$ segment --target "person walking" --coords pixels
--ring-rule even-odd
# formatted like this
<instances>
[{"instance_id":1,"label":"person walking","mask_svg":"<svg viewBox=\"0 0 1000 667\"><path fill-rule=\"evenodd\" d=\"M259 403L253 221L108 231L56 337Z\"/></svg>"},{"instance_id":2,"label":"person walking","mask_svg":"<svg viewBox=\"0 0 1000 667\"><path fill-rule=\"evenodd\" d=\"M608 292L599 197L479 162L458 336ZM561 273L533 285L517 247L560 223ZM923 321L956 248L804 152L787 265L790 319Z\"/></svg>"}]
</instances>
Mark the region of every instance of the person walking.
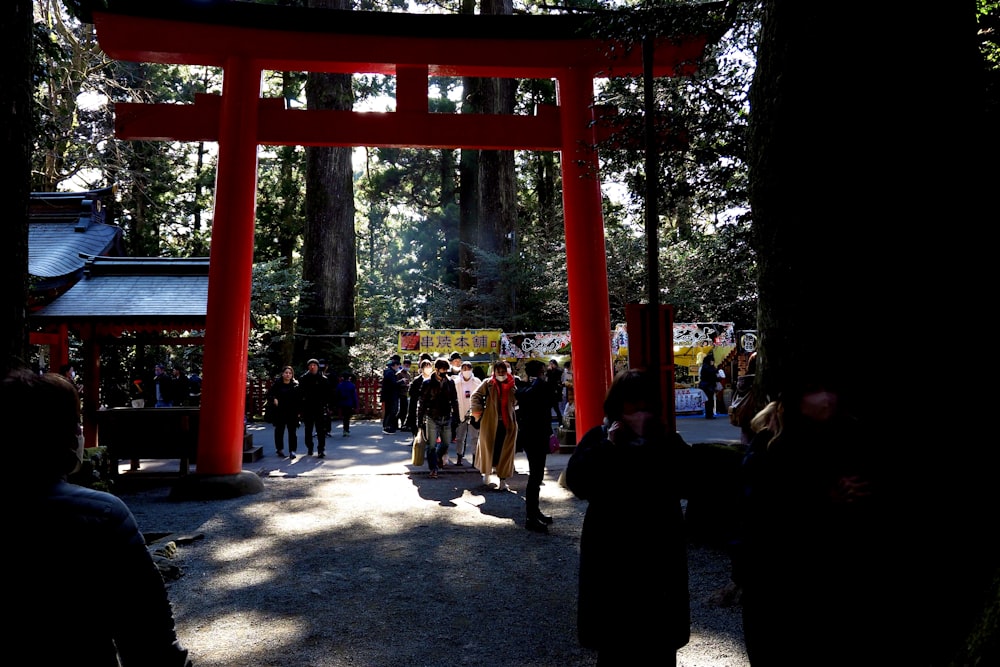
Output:
<instances>
[{"instance_id":1,"label":"person walking","mask_svg":"<svg viewBox=\"0 0 1000 667\"><path fill-rule=\"evenodd\" d=\"M391 358L383 371L381 380L380 395L383 411L382 427L383 433L392 434L398 430L399 420L399 392L400 386L397 374L401 362L395 358Z\"/></svg>"},{"instance_id":2,"label":"person walking","mask_svg":"<svg viewBox=\"0 0 1000 667\"><path fill-rule=\"evenodd\" d=\"M431 478L437 478L439 468L447 463L447 452L454 431L458 424L458 399L455 384L448 376L449 365L447 360L440 358L434 364L434 374L422 383L417 414L418 427L424 429L427 442L426 458Z\"/></svg>"},{"instance_id":3,"label":"person walking","mask_svg":"<svg viewBox=\"0 0 1000 667\"><path fill-rule=\"evenodd\" d=\"M478 445L479 433L479 428L471 422L471 397L483 382L473 374L473 366L470 361L462 360L461 373L453 378L456 385L460 421L455 433L456 457L456 466L463 466L465 456L470 446L474 456Z\"/></svg>"},{"instance_id":4,"label":"person walking","mask_svg":"<svg viewBox=\"0 0 1000 667\"><path fill-rule=\"evenodd\" d=\"M518 438L528 461L529 469L527 486L525 491L526 509L525 528L531 532L546 533L553 519L540 511L540 492L552 431L551 412L553 393L550 383L547 379L545 365L537 359L531 359L525 365L527 381L516 381L517 387L515 393L517 405ZM562 378L557 363L556 368Z\"/></svg>"},{"instance_id":5,"label":"person walking","mask_svg":"<svg viewBox=\"0 0 1000 667\"><path fill-rule=\"evenodd\" d=\"M563 418L562 405L561 407L563 392L563 371L560 367L556 359L550 359L548 367L545 371L545 377L550 394L550 405L551 409L555 414L556 421L562 424Z\"/></svg>"},{"instance_id":6,"label":"person walking","mask_svg":"<svg viewBox=\"0 0 1000 667\"><path fill-rule=\"evenodd\" d=\"M408 410L406 423L411 435L416 436L419 429L417 417L417 412L420 400L420 394L423 382L431 378L434 373L434 367L433 362L428 357L427 359L421 358L418 364L418 373L411 381L410 387L408 390Z\"/></svg>"},{"instance_id":7,"label":"person walking","mask_svg":"<svg viewBox=\"0 0 1000 667\"><path fill-rule=\"evenodd\" d=\"M357 389L351 378L351 373L347 371L341 373L339 383L336 385L334 395L334 402L342 423L342 437L348 437L350 433L351 418L357 409L358 402ZM318 457L322 458L326 455L321 452Z\"/></svg>"},{"instance_id":8,"label":"person walking","mask_svg":"<svg viewBox=\"0 0 1000 667\"><path fill-rule=\"evenodd\" d=\"M92 667L191 667L188 651L179 643L168 592L131 509L116 495L70 483L68 477L79 469L84 453L79 396L71 381L52 372L41 375L24 368L10 371L0 384L0 416L8 439L31 461L4 483L7 499L20 507L4 521L18 538L16 577L29 587L30 594L17 597L16 610L5 622L11 648L19 647L32 656L24 662L43 665L84 665ZM118 583L93 587L84 571L85 567L66 551L71 544L73 552L90 560L104 572L113 573Z\"/></svg>"},{"instance_id":9,"label":"person walking","mask_svg":"<svg viewBox=\"0 0 1000 667\"><path fill-rule=\"evenodd\" d=\"M413 379L412 361L408 358L403 358L399 369L396 375L398 381L399 405L397 420L401 429L406 430L407 426L409 410L409 389Z\"/></svg>"},{"instance_id":10,"label":"person walking","mask_svg":"<svg viewBox=\"0 0 1000 667\"><path fill-rule=\"evenodd\" d=\"M715 419L715 407L716 385L718 381L717 372L714 361L714 352L709 351L703 359L699 374L699 382L698 386L704 393L706 398L704 406L705 419Z\"/></svg>"},{"instance_id":11,"label":"person walking","mask_svg":"<svg viewBox=\"0 0 1000 667\"><path fill-rule=\"evenodd\" d=\"M280 378L272 384L267 393L267 415L274 428L274 443L277 457L285 458L284 441L286 430L288 440L289 458L295 460L297 448L297 431L302 403L301 394L299 384L295 377L295 370L290 366L284 366Z\"/></svg>"},{"instance_id":12,"label":"person walking","mask_svg":"<svg viewBox=\"0 0 1000 667\"><path fill-rule=\"evenodd\" d=\"M480 434L476 456L476 465L482 474L484 485L490 485L492 473L498 476L498 491L509 491L507 479L513 475L517 433L515 383L506 361L500 360L494 364L492 376L486 379L472 396L471 413L480 429Z\"/></svg>"},{"instance_id":13,"label":"person walking","mask_svg":"<svg viewBox=\"0 0 1000 667\"><path fill-rule=\"evenodd\" d=\"M307 454L311 456L314 452L314 432L316 438L315 442L317 455L322 459L325 455L325 442L324 421L326 417L326 411L331 398L331 388L328 378L320 372L319 360L314 358L307 361L307 371L299 377L299 385L302 403L301 411L305 442Z\"/></svg>"},{"instance_id":14,"label":"person walking","mask_svg":"<svg viewBox=\"0 0 1000 667\"><path fill-rule=\"evenodd\" d=\"M577 630L580 646L597 651L600 667L647 664L654 655L656 665L676 666L676 651L688 643L690 635L690 610L686 540L681 501L686 496L684 481L688 476L690 448L676 432L669 432L654 414L655 376L636 369L619 372L604 398L604 423L587 431L567 463L565 482L576 497L588 501L581 534L580 546ZM618 474L623 461L628 463L629 475ZM626 569L630 582L621 578Z\"/></svg>"}]
</instances>

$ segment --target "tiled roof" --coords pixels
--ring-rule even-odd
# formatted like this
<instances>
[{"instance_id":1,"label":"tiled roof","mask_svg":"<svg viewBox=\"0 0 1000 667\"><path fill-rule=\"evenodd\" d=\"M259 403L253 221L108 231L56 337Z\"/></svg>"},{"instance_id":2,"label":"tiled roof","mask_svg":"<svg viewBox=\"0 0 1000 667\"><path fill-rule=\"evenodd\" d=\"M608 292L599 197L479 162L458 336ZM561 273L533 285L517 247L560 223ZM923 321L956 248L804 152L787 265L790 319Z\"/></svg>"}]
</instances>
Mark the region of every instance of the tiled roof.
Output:
<instances>
[{"instance_id":1,"label":"tiled roof","mask_svg":"<svg viewBox=\"0 0 1000 667\"><path fill-rule=\"evenodd\" d=\"M113 194L111 187L107 189L68 193L31 193L29 207L28 246L28 270L32 280L32 291L37 295L49 290L62 288L81 278L84 265L83 255L123 255L123 233L120 227L105 222L106 209L102 202Z\"/></svg>"},{"instance_id":2,"label":"tiled roof","mask_svg":"<svg viewBox=\"0 0 1000 667\"><path fill-rule=\"evenodd\" d=\"M209 258L118 258L94 256L86 259L84 278L55 300L33 314L32 319L40 324L86 320L98 324L117 323L123 330L137 327L156 329L203 327L207 303Z\"/></svg>"}]
</instances>

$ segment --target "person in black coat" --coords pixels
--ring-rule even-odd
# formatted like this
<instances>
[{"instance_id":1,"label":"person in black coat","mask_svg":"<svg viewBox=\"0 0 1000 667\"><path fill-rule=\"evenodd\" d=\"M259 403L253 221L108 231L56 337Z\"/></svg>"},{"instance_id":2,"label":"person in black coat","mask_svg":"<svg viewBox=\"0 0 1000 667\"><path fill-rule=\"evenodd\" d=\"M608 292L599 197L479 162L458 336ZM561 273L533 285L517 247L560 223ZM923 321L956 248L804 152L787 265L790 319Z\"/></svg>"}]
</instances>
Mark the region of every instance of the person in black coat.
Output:
<instances>
[{"instance_id":1,"label":"person in black coat","mask_svg":"<svg viewBox=\"0 0 1000 667\"><path fill-rule=\"evenodd\" d=\"M418 427L423 430L427 440L426 458L430 472L429 478L437 478L438 468L446 464L449 445L459 421L457 391L454 383L448 375L448 362L442 358L434 361L434 373L422 381L417 409L417 419Z\"/></svg>"},{"instance_id":2,"label":"person in black coat","mask_svg":"<svg viewBox=\"0 0 1000 667\"><path fill-rule=\"evenodd\" d=\"M551 408L555 413L556 419L560 424L563 420L563 415L561 406L563 391L563 371L559 366L557 359L550 359L548 368L545 371L546 385L550 393Z\"/></svg>"},{"instance_id":3,"label":"person in black coat","mask_svg":"<svg viewBox=\"0 0 1000 667\"><path fill-rule=\"evenodd\" d=\"M423 382L431 377L434 371L433 362L429 359L421 359L418 365L418 372L416 376L411 379L410 385L408 391L408 409L406 423L412 435L415 437L419 429L417 414L422 386Z\"/></svg>"},{"instance_id":4,"label":"person in black coat","mask_svg":"<svg viewBox=\"0 0 1000 667\"><path fill-rule=\"evenodd\" d=\"M291 366L285 366L279 379L272 384L267 393L267 418L274 428L274 443L277 456L284 458L284 437L287 430L289 452L289 458L295 459L297 448L297 430L302 407L302 398L299 384L295 377L294 370Z\"/></svg>"},{"instance_id":5,"label":"person in black coat","mask_svg":"<svg viewBox=\"0 0 1000 667\"><path fill-rule=\"evenodd\" d=\"M699 373L699 382L698 387L705 393L706 399L704 410L706 419L715 419L715 408L716 386L718 382L718 372L714 360L714 353L710 351L704 358Z\"/></svg>"},{"instance_id":6,"label":"person in black coat","mask_svg":"<svg viewBox=\"0 0 1000 667\"><path fill-rule=\"evenodd\" d=\"M552 390L545 377L545 366L540 360L532 359L525 364L525 371L528 377L527 381L518 380L515 392L517 403L518 440L527 458L529 467L528 482L525 490L526 510L525 528L533 532L547 533L553 518L542 513L539 505L540 491L552 429L551 422Z\"/></svg>"},{"instance_id":7,"label":"person in black coat","mask_svg":"<svg viewBox=\"0 0 1000 667\"><path fill-rule=\"evenodd\" d=\"M668 433L652 411L656 377L635 369L620 372L611 384L604 403L605 421L585 434L567 464L565 481L576 497L589 501L581 533L579 574L578 637L582 647L598 650L598 666L649 664L653 655L657 665L676 665L676 651L689 642L690 620L686 542L681 504L690 448L676 432ZM630 472L621 474L623 464Z\"/></svg>"},{"instance_id":8,"label":"person in black coat","mask_svg":"<svg viewBox=\"0 0 1000 667\"><path fill-rule=\"evenodd\" d=\"M802 664L805 654L810 664L820 666L901 664L893 653L900 648L886 637L885 620L894 616L886 606L893 597L887 584L897 577L898 565L887 556L892 551L886 536L891 528L881 482L885 477L877 446L850 408L850 398L835 372L806 371L786 384L778 400L769 404L751 422L757 430L742 464L744 496L740 512L740 531L732 547L733 579L741 588L744 637L750 664L756 667Z\"/></svg>"},{"instance_id":9,"label":"person in black coat","mask_svg":"<svg viewBox=\"0 0 1000 667\"><path fill-rule=\"evenodd\" d=\"M328 378L320 372L320 364L318 359L308 359L307 364L307 371L299 377L299 386L302 398L302 419L304 428L306 449L309 456L314 454L314 434L319 459L325 457L325 452L327 429L325 422L327 409L331 401L332 389Z\"/></svg>"}]
</instances>

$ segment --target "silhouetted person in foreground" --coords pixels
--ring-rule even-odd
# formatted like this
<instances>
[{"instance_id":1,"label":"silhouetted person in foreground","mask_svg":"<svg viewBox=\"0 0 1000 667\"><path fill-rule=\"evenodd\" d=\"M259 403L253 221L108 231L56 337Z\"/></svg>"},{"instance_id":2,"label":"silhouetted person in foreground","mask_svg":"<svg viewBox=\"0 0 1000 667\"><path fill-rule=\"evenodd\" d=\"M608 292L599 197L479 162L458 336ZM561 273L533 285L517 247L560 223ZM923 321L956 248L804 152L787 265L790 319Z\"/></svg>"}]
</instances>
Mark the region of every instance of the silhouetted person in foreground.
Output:
<instances>
[{"instance_id":1,"label":"silhouetted person in foreground","mask_svg":"<svg viewBox=\"0 0 1000 667\"><path fill-rule=\"evenodd\" d=\"M12 573L23 588L9 615L7 633L28 657L24 662L41 665L85 665L89 667L182 667L192 665L176 636L172 611L161 574L154 564L135 519L126 504L114 495L69 483L66 478L79 468L84 454L78 393L66 378L55 374L38 375L26 370L14 370L0 384L0 416L11 445L27 456L26 463L4 482L9 527L17 537Z\"/></svg>"},{"instance_id":2,"label":"silhouetted person in foreground","mask_svg":"<svg viewBox=\"0 0 1000 667\"><path fill-rule=\"evenodd\" d=\"M753 667L767 667L808 664L822 666L904 664L896 661L901 648L887 638L886 626L894 615L888 612L890 581L898 576L899 566L892 564L886 535L891 528L879 483L883 476L872 436L852 412L844 384L830 374L801 373L750 422L755 432L742 466L744 495L740 533L733 550L733 579L742 589L743 627L748 656Z\"/></svg>"},{"instance_id":3,"label":"silhouetted person in foreground","mask_svg":"<svg viewBox=\"0 0 1000 667\"><path fill-rule=\"evenodd\" d=\"M655 378L639 370L626 370L616 375L604 401L605 423L586 432L567 464L566 481L569 490L588 503L581 534L579 578L578 635L581 646L597 650L599 667L615 667L653 664L670 667L676 664L676 651L689 642L690 620L686 542L681 504L690 448L677 433L667 433L661 421L653 414Z\"/></svg>"}]
</instances>

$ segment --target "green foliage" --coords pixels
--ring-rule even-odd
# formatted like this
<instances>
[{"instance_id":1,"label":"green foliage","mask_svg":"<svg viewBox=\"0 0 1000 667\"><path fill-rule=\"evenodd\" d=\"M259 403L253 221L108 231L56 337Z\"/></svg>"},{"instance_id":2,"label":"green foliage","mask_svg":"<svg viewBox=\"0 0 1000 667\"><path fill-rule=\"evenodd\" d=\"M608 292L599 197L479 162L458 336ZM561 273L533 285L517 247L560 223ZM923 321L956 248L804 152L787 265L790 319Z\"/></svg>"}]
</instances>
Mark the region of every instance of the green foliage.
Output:
<instances>
[{"instance_id":1,"label":"green foliage","mask_svg":"<svg viewBox=\"0 0 1000 667\"><path fill-rule=\"evenodd\" d=\"M380 370L400 328L449 327L465 322L511 330L562 330L568 328L564 227L558 153L517 152L517 227L506 255L470 247L475 262L470 274L479 285L470 291L460 291L458 150L366 149L364 167L355 180L358 256L357 335L350 353L356 366ZM70 19L60 31L40 24L35 30L41 56L36 67L40 102L54 95L40 116L38 157L59 155L61 184L73 173L93 187L113 182L120 190L114 218L123 226L131 255L208 255L216 156L214 145L116 140L110 103L75 110L75 89L92 91L110 101L192 103L197 92L220 93L222 73L214 68L103 61L85 27ZM754 16L745 8L734 30L714 46L696 78L656 80L657 109L666 126L687 137L680 150L664 150L658 178L661 300L676 305L678 319L735 321L750 328L755 324L754 259L747 243L745 133L747 108L745 91L752 71ZM251 366L269 373L287 351L281 346L296 334L295 315L304 283L297 279L304 223L304 148L266 146L259 155ZM601 168L605 183L619 183L623 198L604 201L612 320L622 321L626 303L645 299L644 176L641 144L627 139L620 147L601 146ZM679 33L718 27L721 17L703 11L675 11L677 3L635 3L626 11L594 11L593 31L602 36L640 37L652 28ZM641 81L608 81L597 101L641 119ZM303 72L264 72L264 95L283 97L289 106L305 106ZM538 104L555 104L555 84L549 80L523 80L518 83L517 112L530 114ZM432 77L429 104L434 112L453 113L461 96L461 78ZM356 74L351 83L358 102L394 92L394 77ZM361 3L360 9L397 10L404 6L397 1ZM601 2L575 2L565 7L574 10L601 10ZM544 5L524 3L525 12L552 11ZM71 65L80 66L86 77L70 73ZM457 3L434 11L461 11ZM72 78L76 89L59 83Z\"/></svg>"},{"instance_id":2,"label":"green foliage","mask_svg":"<svg viewBox=\"0 0 1000 667\"><path fill-rule=\"evenodd\" d=\"M290 363L291 359L282 357L281 345L287 335L287 329L282 327L282 321L288 322L293 319L298 309L298 298L309 285L301 278L300 262L288 263L281 257L253 264L251 291L251 336L249 342L249 374L260 377L269 377L274 369L286 363Z\"/></svg>"}]
</instances>

